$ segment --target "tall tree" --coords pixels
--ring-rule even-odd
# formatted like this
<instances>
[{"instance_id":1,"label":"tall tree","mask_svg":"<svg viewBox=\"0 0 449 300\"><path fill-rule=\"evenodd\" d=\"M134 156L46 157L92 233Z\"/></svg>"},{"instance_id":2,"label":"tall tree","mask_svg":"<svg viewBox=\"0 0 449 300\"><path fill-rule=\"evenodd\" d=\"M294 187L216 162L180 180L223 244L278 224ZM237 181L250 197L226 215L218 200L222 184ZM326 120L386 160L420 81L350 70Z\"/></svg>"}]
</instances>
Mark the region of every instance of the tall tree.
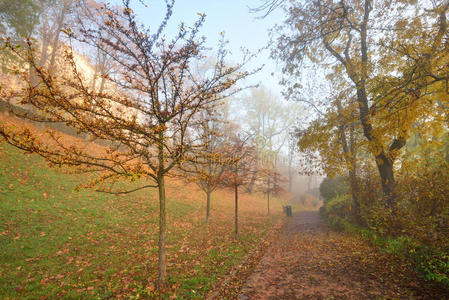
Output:
<instances>
[{"instance_id":1,"label":"tall tree","mask_svg":"<svg viewBox=\"0 0 449 300\"><path fill-rule=\"evenodd\" d=\"M297 138L293 130L289 132L288 141L288 151L287 155L288 179L288 192L291 193L292 191L293 182L295 173L294 163L297 156Z\"/></svg>"},{"instance_id":2,"label":"tall tree","mask_svg":"<svg viewBox=\"0 0 449 300\"><path fill-rule=\"evenodd\" d=\"M291 88L296 87L295 76L300 72L298 66L308 59L312 63L321 63L339 72L339 76L344 75L353 88L357 105L356 112L368 144L369 151L375 160L381 180L385 203L391 210L395 210L395 191L394 163L405 144L410 132L410 125L419 118L419 111L427 108L423 105L413 105L422 102L425 89L448 78L446 72L421 72L420 64L432 66L433 70L438 69L434 63L438 57L449 50L443 37L447 36L446 14L449 6L445 1L403 1L399 3L392 1L353 0L349 1L317 0L310 1L292 2L288 10L288 17L283 28L277 28L281 32L278 41L278 46L272 54L284 62L285 84ZM412 60L399 50L404 46L411 47L410 53L418 53ZM411 34L417 34L422 40L419 47L413 46L415 40ZM433 8L430 11L423 8L429 5ZM430 26L422 26L426 22ZM431 46L425 48L424 43ZM440 75L432 79L436 73ZM397 51L390 51L394 47Z\"/></svg>"},{"instance_id":3,"label":"tall tree","mask_svg":"<svg viewBox=\"0 0 449 300\"><path fill-rule=\"evenodd\" d=\"M288 135L289 129L300 115L299 107L295 105L288 107L287 103L284 103L278 100L267 90L263 87L252 89L250 96L243 99L244 106L246 111L244 120L257 145L258 150L257 155L257 162L253 176L247 188L250 193L255 183L258 169L263 169L268 167L273 168L277 168L278 155L288 139Z\"/></svg>"},{"instance_id":4,"label":"tall tree","mask_svg":"<svg viewBox=\"0 0 449 300\"><path fill-rule=\"evenodd\" d=\"M52 70L55 65L55 61L59 47L60 37L61 30L66 27L70 27L66 22L70 14L74 0L39 0L42 11L40 18L40 23L37 29L39 34L38 38L41 42L41 47L39 65L49 64L49 69Z\"/></svg>"},{"instance_id":5,"label":"tall tree","mask_svg":"<svg viewBox=\"0 0 449 300\"><path fill-rule=\"evenodd\" d=\"M39 58L32 41L28 40L25 54L13 44L8 44L9 49L33 68L38 81L32 83L26 70L15 68L15 72L21 77L27 87L22 93L9 92L20 99L21 104L31 106L37 110L22 114L15 111L17 116L33 121L60 123L98 139L110 142L103 152L93 152L83 145L61 138L57 132L48 130L38 135L25 125L20 129L0 123L0 134L6 142L28 152L37 153L55 166L67 165L81 172L88 172L96 175L91 181L82 186L108 193L122 194L153 187L159 190L159 285L166 284L166 253L165 248L167 232L166 191L166 177L184 158L186 152L190 150L194 142L191 133L196 124L198 114L210 109L224 97L239 91L236 83L250 74L243 70L244 62L229 68L224 62L226 53L223 42L218 51L214 72L210 72L207 77L200 78L191 72L191 66L195 61L203 58L204 40L197 37L206 16L202 15L190 29L181 24L178 34L170 41L162 35L173 10L174 1L168 1L166 14L157 30L152 32L138 23L128 1L124 1L122 9L116 9L104 4L101 14L106 17L98 22L96 28L80 26L78 31L66 29L67 37L77 41L85 47L92 47L108 54L117 65L112 75L105 79L116 89L110 92L100 92L90 89L90 85L81 73L75 58L74 49L65 51L65 67L68 71L56 76L39 64ZM132 187L115 185L119 180L127 180L135 183Z\"/></svg>"}]
</instances>

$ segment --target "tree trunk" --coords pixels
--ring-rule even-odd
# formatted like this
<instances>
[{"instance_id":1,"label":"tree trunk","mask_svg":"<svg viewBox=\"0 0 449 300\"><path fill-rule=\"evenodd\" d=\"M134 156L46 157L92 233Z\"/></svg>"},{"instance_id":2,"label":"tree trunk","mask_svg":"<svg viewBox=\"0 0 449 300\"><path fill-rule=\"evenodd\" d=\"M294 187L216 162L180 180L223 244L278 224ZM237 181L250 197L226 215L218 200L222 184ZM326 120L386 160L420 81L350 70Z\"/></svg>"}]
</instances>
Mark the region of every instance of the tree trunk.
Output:
<instances>
[{"instance_id":1,"label":"tree trunk","mask_svg":"<svg viewBox=\"0 0 449 300\"><path fill-rule=\"evenodd\" d=\"M39 67L43 67L46 62L48 57L48 47L51 38L50 27L48 23L48 19L46 14L44 14L43 21L44 25L42 34L42 38L41 55L38 64Z\"/></svg>"},{"instance_id":2,"label":"tree trunk","mask_svg":"<svg viewBox=\"0 0 449 300\"><path fill-rule=\"evenodd\" d=\"M210 194L211 194L210 192L206 192L207 198L206 213L206 223L209 223L210 213Z\"/></svg>"},{"instance_id":3,"label":"tree trunk","mask_svg":"<svg viewBox=\"0 0 449 300\"><path fill-rule=\"evenodd\" d=\"M267 214L270 215L270 177L268 177L267 180Z\"/></svg>"},{"instance_id":4,"label":"tree trunk","mask_svg":"<svg viewBox=\"0 0 449 300\"><path fill-rule=\"evenodd\" d=\"M352 204L351 213L356 222L360 224L361 223L360 212L359 194L356 176L356 160L354 136L354 123L352 123L350 129L350 145L348 145L344 126L339 126L340 136L340 141L342 145L346 166L349 172L349 180L352 200ZM337 100L337 105L340 112L342 110L341 103Z\"/></svg>"},{"instance_id":5,"label":"tree trunk","mask_svg":"<svg viewBox=\"0 0 449 300\"><path fill-rule=\"evenodd\" d=\"M267 214L270 215L270 192L268 192L267 195Z\"/></svg>"},{"instance_id":6,"label":"tree trunk","mask_svg":"<svg viewBox=\"0 0 449 300\"><path fill-rule=\"evenodd\" d=\"M351 170L349 172L349 177L350 185L352 200L352 208L351 212L354 218L359 224L361 223L360 214L360 209L359 194L355 171Z\"/></svg>"},{"instance_id":7,"label":"tree trunk","mask_svg":"<svg viewBox=\"0 0 449 300\"><path fill-rule=\"evenodd\" d=\"M290 166L289 167L288 173L289 179L288 188L288 192L291 193L292 189L293 173Z\"/></svg>"},{"instance_id":8,"label":"tree trunk","mask_svg":"<svg viewBox=\"0 0 449 300\"><path fill-rule=\"evenodd\" d=\"M239 239L238 232L238 185L235 185L235 239L237 240Z\"/></svg>"},{"instance_id":9,"label":"tree trunk","mask_svg":"<svg viewBox=\"0 0 449 300\"><path fill-rule=\"evenodd\" d=\"M273 194L276 198L277 197L279 196L278 181L279 178L278 177L279 174L276 172L274 172L273 181ZM274 165L274 169L276 169L278 166L278 154L276 154Z\"/></svg>"},{"instance_id":10,"label":"tree trunk","mask_svg":"<svg viewBox=\"0 0 449 300\"><path fill-rule=\"evenodd\" d=\"M58 25L56 33L55 31L55 36L52 45L52 49L49 67L50 70L52 70L54 66L56 57L56 54L59 47L59 40L60 32L62 28L62 23L64 19L64 16L65 12L62 12L59 20L58 21Z\"/></svg>"},{"instance_id":11,"label":"tree trunk","mask_svg":"<svg viewBox=\"0 0 449 300\"><path fill-rule=\"evenodd\" d=\"M103 76L100 83L99 93L102 93L104 89L105 83L105 79Z\"/></svg>"},{"instance_id":12,"label":"tree trunk","mask_svg":"<svg viewBox=\"0 0 449 300\"><path fill-rule=\"evenodd\" d=\"M257 173L258 171L257 164L256 164L253 175L252 176L249 184L248 185L247 191L250 195L251 194L256 180L257 178Z\"/></svg>"},{"instance_id":13,"label":"tree trunk","mask_svg":"<svg viewBox=\"0 0 449 300\"><path fill-rule=\"evenodd\" d=\"M279 196L278 181L278 174L276 173L274 173L273 180L273 195L277 197Z\"/></svg>"},{"instance_id":14,"label":"tree trunk","mask_svg":"<svg viewBox=\"0 0 449 300\"><path fill-rule=\"evenodd\" d=\"M395 183L394 177L393 162L389 159L382 153L376 157L376 162L381 179L384 200L387 207L391 209L394 213L396 206L395 199L394 195Z\"/></svg>"},{"instance_id":15,"label":"tree trunk","mask_svg":"<svg viewBox=\"0 0 449 300\"><path fill-rule=\"evenodd\" d=\"M158 279L158 286L161 287L165 285L166 281L166 254L165 250L166 236L166 201L164 175L160 176L159 177L158 181L160 211L159 216L159 250L158 248L159 253L158 272L159 270Z\"/></svg>"}]
</instances>

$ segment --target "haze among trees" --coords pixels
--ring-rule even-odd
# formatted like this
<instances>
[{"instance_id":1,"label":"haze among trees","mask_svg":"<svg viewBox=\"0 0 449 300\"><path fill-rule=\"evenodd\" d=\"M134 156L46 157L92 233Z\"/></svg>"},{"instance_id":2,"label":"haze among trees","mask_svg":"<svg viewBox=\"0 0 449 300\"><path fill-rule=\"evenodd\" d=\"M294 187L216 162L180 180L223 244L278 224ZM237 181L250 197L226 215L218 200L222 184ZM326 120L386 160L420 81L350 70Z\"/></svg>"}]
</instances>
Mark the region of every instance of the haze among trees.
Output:
<instances>
[{"instance_id":1,"label":"haze among trees","mask_svg":"<svg viewBox=\"0 0 449 300\"><path fill-rule=\"evenodd\" d=\"M0 214L0 231L7 253L0 260L0 275L15 271L2 282L12 287L0 290L0 295L13 298L74 296L203 298L210 294L236 298L268 247L274 247L284 224L304 226L283 216L285 205L293 206L294 211L313 209L321 202L320 217L334 230L346 231L383 253L388 253L390 262L399 261L408 271L397 276L404 281L418 279L436 295L449 290L449 102L449 31L447 22L449 2L433 0L404 1L262 0L250 4L251 17L267 21L273 13L282 13L283 22L272 26L268 48L278 67L281 93L272 90L273 83L253 80L264 66L254 66L263 50L232 56L226 34L202 37L208 14L199 12L192 23L179 23L174 34L169 27L177 9L175 0L165 0L158 26L148 26L137 8L151 6L151 1L42 0L6 1L0 2L0 109L0 161L13 157L10 171L2 172L0 195L5 195ZM80 213L96 225L87 231L52 230ZM127 250L127 254L113 254L106 270L91 266L93 253ZM24 215L48 204L48 212L40 219L24 222ZM65 180L71 195L89 195L92 201L68 196ZM102 250L82 246L85 237ZM127 249L126 236L133 236L136 246ZM49 237L45 247L38 247L38 239ZM91 268L86 277L75 279L85 268ZM23 154L33 154L32 160L18 158ZM56 171L37 166L43 161ZM327 241L321 229L317 231L318 238ZM208 40L219 40L212 50ZM123 223L123 231L117 239L118 226ZM69 212L62 217L60 204ZM116 205L128 213L111 209ZM50 192L38 189L43 183ZM134 262L125 267L124 258ZM29 277L39 268L37 278Z\"/></svg>"}]
</instances>

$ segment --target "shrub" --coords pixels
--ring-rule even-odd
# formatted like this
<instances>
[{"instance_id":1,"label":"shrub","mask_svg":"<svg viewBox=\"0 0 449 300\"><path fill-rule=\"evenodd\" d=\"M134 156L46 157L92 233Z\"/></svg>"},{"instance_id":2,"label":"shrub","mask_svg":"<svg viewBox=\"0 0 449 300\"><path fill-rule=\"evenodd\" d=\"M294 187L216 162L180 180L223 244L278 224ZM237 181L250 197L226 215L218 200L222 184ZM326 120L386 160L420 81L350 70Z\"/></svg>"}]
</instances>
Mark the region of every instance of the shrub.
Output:
<instances>
[{"instance_id":1,"label":"shrub","mask_svg":"<svg viewBox=\"0 0 449 300\"><path fill-rule=\"evenodd\" d=\"M445 251L436 249L436 248L424 245L418 247L411 252L410 258L414 267L419 275L427 281L449 290L449 252L447 248Z\"/></svg>"},{"instance_id":2,"label":"shrub","mask_svg":"<svg viewBox=\"0 0 449 300\"><path fill-rule=\"evenodd\" d=\"M340 195L335 197L331 200L325 204L325 209L327 217L331 219L335 217L344 218L346 217L349 210L348 208L349 200L348 202L349 199L347 195Z\"/></svg>"},{"instance_id":3,"label":"shrub","mask_svg":"<svg viewBox=\"0 0 449 300\"><path fill-rule=\"evenodd\" d=\"M344 181L344 178L340 176L336 176L331 179L326 177L321 183L319 189L320 194L323 199L324 202L326 203L330 201L334 198L340 195L346 194L348 191L348 187Z\"/></svg>"}]
</instances>

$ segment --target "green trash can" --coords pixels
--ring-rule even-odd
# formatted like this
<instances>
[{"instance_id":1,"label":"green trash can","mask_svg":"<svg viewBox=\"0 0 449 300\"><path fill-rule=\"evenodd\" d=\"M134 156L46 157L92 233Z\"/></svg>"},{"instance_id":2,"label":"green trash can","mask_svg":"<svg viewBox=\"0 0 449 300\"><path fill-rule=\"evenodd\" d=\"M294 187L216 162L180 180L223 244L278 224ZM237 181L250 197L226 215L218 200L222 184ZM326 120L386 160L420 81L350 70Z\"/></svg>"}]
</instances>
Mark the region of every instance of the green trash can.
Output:
<instances>
[{"instance_id":1,"label":"green trash can","mask_svg":"<svg viewBox=\"0 0 449 300\"><path fill-rule=\"evenodd\" d=\"M288 206L285 206L285 210L287 217L291 217L292 215L292 208L289 204Z\"/></svg>"}]
</instances>

